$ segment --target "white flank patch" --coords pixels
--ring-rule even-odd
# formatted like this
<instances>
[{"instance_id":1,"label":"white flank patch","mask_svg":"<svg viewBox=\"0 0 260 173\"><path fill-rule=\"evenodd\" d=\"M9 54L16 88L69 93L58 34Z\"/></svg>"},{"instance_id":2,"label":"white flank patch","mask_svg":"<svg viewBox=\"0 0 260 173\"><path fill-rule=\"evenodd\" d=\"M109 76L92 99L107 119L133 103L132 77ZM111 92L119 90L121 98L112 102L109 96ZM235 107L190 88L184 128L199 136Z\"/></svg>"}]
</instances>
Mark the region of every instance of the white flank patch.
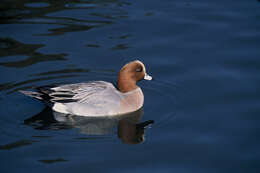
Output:
<instances>
[{"instance_id":1,"label":"white flank patch","mask_svg":"<svg viewBox=\"0 0 260 173\"><path fill-rule=\"evenodd\" d=\"M53 107L52 108L54 111L66 114L70 113L67 111L67 108L64 104L60 103L55 103Z\"/></svg>"}]
</instances>

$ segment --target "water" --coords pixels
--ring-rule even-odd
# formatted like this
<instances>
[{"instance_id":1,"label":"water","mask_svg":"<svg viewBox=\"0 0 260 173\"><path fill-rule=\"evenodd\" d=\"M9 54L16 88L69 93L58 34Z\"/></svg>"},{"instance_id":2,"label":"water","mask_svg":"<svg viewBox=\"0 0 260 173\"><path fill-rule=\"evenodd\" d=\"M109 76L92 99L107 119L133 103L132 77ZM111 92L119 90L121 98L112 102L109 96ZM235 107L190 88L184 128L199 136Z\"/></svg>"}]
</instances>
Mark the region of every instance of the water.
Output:
<instances>
[{"instance_id":1,"label":"water","mask_svg":"<svg viewBox=\"0 0 260 173\"><path fill-rule=\"evenodd\" d=\"M73 1L45 1L5 0L0 3L0 75L0 129L1 139L0 144L1 172L146 172L242 172L256 173L260 171L259 131L260 113L259 103L260 31L260 4L258 0L246 1L208 1L204 0L192 1L146 1L113 0ZM156 80L150 82L144 81L139 83L145 95L144 113L141 121L154 120L152 127L145 130L145 141L137 145L126 144L118 137L116 123L111 128L108 134L96 134L88 135L81 132L80 128L52 122L52 114L48 113L41 114L45 120L27 121L44 110L44 105L17 92L22 89L29 89L35 86L62 83L72 83L93 80L103 80L115 82L118 70L126 63L137 58L145 63L148 71Z\"/></svg>"}]
</instances>

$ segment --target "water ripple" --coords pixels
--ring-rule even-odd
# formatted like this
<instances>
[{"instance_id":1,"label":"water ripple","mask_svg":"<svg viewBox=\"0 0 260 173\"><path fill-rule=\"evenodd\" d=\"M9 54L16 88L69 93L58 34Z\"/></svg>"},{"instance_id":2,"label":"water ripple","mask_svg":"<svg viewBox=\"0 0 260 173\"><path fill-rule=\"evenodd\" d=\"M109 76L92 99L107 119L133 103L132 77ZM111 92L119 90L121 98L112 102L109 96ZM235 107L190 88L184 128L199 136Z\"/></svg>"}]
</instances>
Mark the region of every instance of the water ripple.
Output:
<instances>
[{"instance_id":1,"label":"water ripple","mask_svg":"<svg viewBox=\"0 0 260 173\"><path fill-rule=\"evenodd\" d=\"M1 66L17 68L23 68L40 62L49 61L55 61L66 60L65 56L67 56L68 55L64 53L60 54L45 54L37 52L36 50L45 46L42 44L25 44L17 41L11 38L0 38L0 46L1 44L0 51L0 57L12 56L19 55L25 55L29 57L22 60L10 61L0 62Z\"/></svg>"},{"instance_id":2,"label":"water ripple","mask_svg":"<svg viewBox=\"0 0 260 173\"><path fill-rule=\"evenodd\" d=\"M130 3L118 1L79 1L75 0L68 2L64 1L60 1L52 2L54 1L34 2L30 2L23 0L21 1L17 1L15 6L8 2L4 2L0 8L2 12L0 15L0 23L5 24L9 24L13 23L20 24L47 24L51 25L55 28L49 29L49 33L38 34L41 36L46 36L61 35L68 32L86 31L95 27L100 27L109 24L113 24L114 20L127 17L127 13L120 8L126 5L131 5ZM70 11L70 15L75 9L77 13L80 9L85 11L81 11L86 14L80 20L78 16L76 17L66 16L66 11ZM99 17L98 20L88 20L94 17ZM110 19L109 21L103 19ZM59 25L59 27L56 26Z\"/></svg>"}]
</instances>

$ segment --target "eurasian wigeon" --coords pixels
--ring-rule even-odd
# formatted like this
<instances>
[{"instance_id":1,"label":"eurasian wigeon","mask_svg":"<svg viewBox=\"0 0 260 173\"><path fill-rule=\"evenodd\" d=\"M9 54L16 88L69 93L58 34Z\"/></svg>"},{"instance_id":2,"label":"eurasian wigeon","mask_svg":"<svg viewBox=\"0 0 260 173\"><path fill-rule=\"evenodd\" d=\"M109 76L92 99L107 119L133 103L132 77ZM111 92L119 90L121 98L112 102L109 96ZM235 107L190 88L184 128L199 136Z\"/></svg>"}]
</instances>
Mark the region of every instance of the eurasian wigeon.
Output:
<instances>
[{"instance_id":1,"label":"eurasian wigeon","mask_svg":"<svg viewBox=\"0 0 260 173\"><path fill-rule=\"evenodd\" d=\"M136 85L136 82L143 79L148 80L152 80L152 77L146 73L146 69L143 63L138 60L130 62L122 67L119 73L117 83L117 88L111 83L103 81L95 81L83 83L69 84L62 85L56 86L49 86L39 87L35 89L38 91L20 91L28 96L41 100L48 106L52 108L52 110L65 114L69 114L73 115L94 117L119 115L135 111L139 109L143 106L144 100L144 96L141 88Z\"/></svg>"}]
</instances>

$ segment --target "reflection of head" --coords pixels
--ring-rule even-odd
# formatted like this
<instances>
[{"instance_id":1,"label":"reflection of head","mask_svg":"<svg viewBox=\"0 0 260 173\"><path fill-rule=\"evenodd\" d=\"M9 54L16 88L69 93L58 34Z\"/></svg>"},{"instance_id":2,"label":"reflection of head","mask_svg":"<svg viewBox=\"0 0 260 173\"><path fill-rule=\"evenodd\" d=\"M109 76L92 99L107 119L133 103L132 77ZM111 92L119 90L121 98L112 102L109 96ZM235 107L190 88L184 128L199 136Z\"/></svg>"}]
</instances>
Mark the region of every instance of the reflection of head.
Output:
<instances>
[{"instance_id":1,"label":"reflection of head","mask_svg":"<svg viewBox=\"0 0 260 173\"><path fill-rule=\"evenodd\" d=\"M140 143L144 141L144 130L137 129L135 124L132 123L127 120L123 120L125 119L121 120L120 120L118 124L118 136L122 141L123 143L130 144L136 144Z\"/></svg>"},{"instance_id":2,"label":"reflection of head","mask_svg":"<svg viewBox=\"0 0 260 173\"><path fill-rule=\"evenodd\" d=\"M142 123L136 124L132 122L127 119L121 119L118 123L118 137L121 139L123 143L128 144L137 144L141 143L145 140L144 136L145 128L154 122L152 121L154 120L150 120Z\"/></svg>"}]
</instances>

